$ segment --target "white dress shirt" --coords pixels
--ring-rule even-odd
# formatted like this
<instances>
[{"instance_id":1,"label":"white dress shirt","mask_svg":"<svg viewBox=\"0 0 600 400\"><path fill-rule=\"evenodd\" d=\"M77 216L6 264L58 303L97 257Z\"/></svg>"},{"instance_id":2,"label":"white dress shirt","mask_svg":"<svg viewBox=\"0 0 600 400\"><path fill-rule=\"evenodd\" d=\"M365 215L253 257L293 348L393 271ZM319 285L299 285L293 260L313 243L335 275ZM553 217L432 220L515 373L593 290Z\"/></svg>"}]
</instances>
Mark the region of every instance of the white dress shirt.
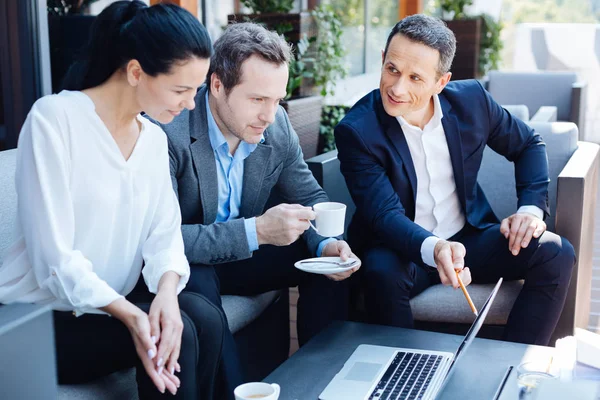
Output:
<instances>
[{"instance_id":1,"label":"white dress shirt","mask_svg":"<svg viewBox=\"0 0 600 400\"><path fill-rule=\"evenodd\" d=\"M189 265L184 254L179 205L171 183L166 135L161 129L139 115L137 119L143 127L130 158L126 161L113 137L95 111L94 103L82 92L63 91L59 94L44 97L34 104L20 134L17 156L16 183L18 198L18 212L19 238L7 252L0 270L0 302L50 303L55 310L100 313L98 309L130 293L142 273L150 291L156 293L159 281L165 272L173 271L180 275L178 292L182 290L189 277Z\"/></svg>"},{"instance_id":2,"label":"white dress shirt","mask_svg":"<svg viewBox=\"0 0 600 400\"><path fill-rule=\"evenodd\" d=\"M417 177L417 189L414 222L433 234L422 242L421 255L424 263L435 268L434 249L438 241L442 239L448 239L460 231L466 223L456 188L455 180L448 146L442 123L443 114L438 95L433 95L434 113L431 119L423 128L409 124L402 116L397 117L407 142ZM542 219L543 211L535 206L521 206L517 212L530 212Z\"/></svg>"}]
</instances>

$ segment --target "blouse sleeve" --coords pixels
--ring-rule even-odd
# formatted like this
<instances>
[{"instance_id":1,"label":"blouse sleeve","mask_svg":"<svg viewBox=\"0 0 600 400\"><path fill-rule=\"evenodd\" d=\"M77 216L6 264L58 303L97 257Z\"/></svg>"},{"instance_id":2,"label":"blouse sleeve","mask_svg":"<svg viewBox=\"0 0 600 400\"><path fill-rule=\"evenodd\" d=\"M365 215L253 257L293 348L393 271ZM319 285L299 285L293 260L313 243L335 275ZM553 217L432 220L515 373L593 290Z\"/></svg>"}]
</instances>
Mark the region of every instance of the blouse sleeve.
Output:
<instances>
[{"instance_id":1,"label":"blouse sleeve","mask_svg":"<svg viewBox=\"0 0 600 400\"><path fill-rule=\"evenodd\" d=\"M159 185L159 197L156 211L152 223L149 235L143 246L142 252L145 264L142 273L146 284L150 292L157 293L159 282L165 272L172 271L178 274L180 278L177 289L177 293L181 292L189 280L190 272L189 264L184 251L184 246L181 229L181 215L178 201L171 182L166 138L162 132L164 141L161 152L159 174L157 181Z\"/></svg>"},{"instance_id":2,"label":"blouse sleeve","mask_svg":"<svg viewBox=\"0 0 600 400\"><path fill-rule=\"evenodd\" d=\"M102 307L122 297L94 272L92 264L82 253L74 248L75 225L73 204L69 184L71 166L68 148L59 116L65 112L56 105L56 100L49 96L40 100L32 107L20 134L17 156L16 185L18 197L18 215L31 265L40 288L49 290L56 298L66 300L77 310L81 312Z\"/></svg>"}]
</instances>

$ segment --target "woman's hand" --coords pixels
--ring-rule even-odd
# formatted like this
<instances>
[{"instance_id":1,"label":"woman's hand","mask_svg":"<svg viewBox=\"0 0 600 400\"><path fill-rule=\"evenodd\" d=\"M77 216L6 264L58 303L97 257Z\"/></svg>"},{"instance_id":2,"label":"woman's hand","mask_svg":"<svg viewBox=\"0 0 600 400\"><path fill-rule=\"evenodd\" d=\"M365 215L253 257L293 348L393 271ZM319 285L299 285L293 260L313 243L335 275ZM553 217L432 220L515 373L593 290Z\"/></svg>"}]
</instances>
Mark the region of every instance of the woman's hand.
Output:
<instances>
[{"instance_id":1,"label":"woman's hand","mask_svg":"<svg viewBox=\"0 0 600 400\"><path fill-rule=\"evenodd\" d=\"M136 306L122 297L101 309L123 322L130 332L135 346L136 351L147 373L159 391L164 394L166 388L175 395L179 382L178 378L164 372L160 375L154 365L154 360L157 354L157 347L151 335L150 321L147 314Z\"/></svg>"},{"instance_id":2,"label":"woman's hand","mask_svg":"<svg viewBox=\"0 0 600 400\"><path fill-rule=\"evenodd\" d=\"M151 331L151 336L155 338L158 345L157 354L154 360L158 375L165 375L178 388L180 384L179 379L174 375L176 371L180 371L178 362L181 346L181 340L183 329L183 325L177 297L177 286L180 276L173 272L166 272L160 280L158 287L158 292L150 307L149 316Z\"/></svg>"},{"instance_id":3,"label":"woman's hand","mask_svg":"<svg viewBox=\"0 0 600 400\"><path fill-rule=\"evenodd\" d=\"M157 354L155 358L155 367L160 375L165 367L170 374L174 374L180 351L183 325L176 295L167 294L159 292L152 303L149 314L149 318L151 329L151 336L156 337L158 345Z\"/></svg>"}]
</instances>

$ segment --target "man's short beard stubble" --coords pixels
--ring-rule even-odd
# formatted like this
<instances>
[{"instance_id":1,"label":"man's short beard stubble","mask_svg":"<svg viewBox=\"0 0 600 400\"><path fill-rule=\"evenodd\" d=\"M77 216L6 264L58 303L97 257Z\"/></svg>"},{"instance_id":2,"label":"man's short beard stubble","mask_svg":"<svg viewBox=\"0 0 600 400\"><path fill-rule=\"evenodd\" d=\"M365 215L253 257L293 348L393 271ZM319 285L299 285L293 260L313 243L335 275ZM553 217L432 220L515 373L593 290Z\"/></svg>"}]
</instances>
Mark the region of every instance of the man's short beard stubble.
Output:
<instances>
[{"instance_id":1,"label":"man's short beard stubble","mask_svg":"<svg viewBox=\"0 0 600 400\"><path fill-rule=\"evenodd\" d=\"M224 118L222 111L218 105L217 108L217 113L221 121L230 134L231 134L240 140L244 141L243 135L235 130L235 128L229 122L230 118ZM225 115L233 117L234 113L229 103L229 93L226 93L225 99L224 103L227 108L225 111Z\"/></svg>"}]
</instances>

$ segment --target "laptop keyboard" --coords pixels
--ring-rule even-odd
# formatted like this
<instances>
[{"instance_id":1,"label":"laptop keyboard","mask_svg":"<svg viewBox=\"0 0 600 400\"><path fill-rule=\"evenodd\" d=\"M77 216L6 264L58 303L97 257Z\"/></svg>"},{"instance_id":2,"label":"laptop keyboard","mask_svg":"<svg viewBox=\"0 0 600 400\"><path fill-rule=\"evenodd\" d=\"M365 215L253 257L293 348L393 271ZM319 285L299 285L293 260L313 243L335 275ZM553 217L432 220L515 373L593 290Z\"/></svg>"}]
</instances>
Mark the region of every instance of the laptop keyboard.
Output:
<instances>
[{"instance_id":1,"label":"laptop keyboard","mask_svg":"<svg viewBox=\"0 0 600 400\"><path fill-rule=\"evenodd\" d=\"M434 374L441 362L443 357L439 355L433 355L417 353L402 352L398 352L392 362L371 394L368 400L422 400L426 390L429 385Z\"/></svg>"}]
</instances>

